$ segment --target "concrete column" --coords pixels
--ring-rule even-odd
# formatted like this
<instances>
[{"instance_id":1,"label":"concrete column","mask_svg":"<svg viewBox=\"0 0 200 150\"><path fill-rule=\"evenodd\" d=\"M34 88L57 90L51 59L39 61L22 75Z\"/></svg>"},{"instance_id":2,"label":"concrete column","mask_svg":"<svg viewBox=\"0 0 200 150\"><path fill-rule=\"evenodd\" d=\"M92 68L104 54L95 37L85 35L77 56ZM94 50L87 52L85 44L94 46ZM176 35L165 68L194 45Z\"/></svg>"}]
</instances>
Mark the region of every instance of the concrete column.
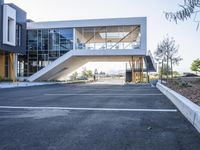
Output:
<instances>
[{"instance_id":1,"label":"concrete column","mask_svg":"<svg viewBox=\"0 0 200 150\"><path fill-rule=\"evenodd\" d=\"M73 28L73 50L77 49L76 48L76 30L77 29Z\"/></svg>"}]
</instances>

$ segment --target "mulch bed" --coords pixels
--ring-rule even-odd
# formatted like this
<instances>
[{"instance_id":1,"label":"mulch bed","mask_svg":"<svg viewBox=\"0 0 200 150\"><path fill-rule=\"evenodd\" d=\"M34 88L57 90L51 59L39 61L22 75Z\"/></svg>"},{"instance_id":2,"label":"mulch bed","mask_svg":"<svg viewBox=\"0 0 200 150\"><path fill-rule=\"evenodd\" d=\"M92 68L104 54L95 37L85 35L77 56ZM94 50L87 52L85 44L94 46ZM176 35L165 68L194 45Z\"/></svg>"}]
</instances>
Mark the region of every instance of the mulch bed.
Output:
<instances>
[{"instance_id":1,"label":"mulch bed","mask_svg":"<svg viewBox=\"0 0 200 150\"><path fill-rule=\"evenodd\" d=\"M188 98L190 100L196 104L200 105L200 81L192 82L186 82L188 83L184 82L184 83L180 80L182 79L175 79L171 80L168 80L168 82L164 84L173 90Z\"/></svg>"}]
</instances>

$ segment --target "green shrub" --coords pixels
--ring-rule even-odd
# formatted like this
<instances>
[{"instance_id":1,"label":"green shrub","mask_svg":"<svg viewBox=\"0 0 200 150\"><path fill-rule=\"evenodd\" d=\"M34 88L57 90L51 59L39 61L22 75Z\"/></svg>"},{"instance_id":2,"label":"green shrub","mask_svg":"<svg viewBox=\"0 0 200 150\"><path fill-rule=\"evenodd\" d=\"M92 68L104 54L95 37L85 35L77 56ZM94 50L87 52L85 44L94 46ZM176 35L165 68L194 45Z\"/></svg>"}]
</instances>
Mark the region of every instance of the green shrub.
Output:
<instances>
[{"instance_id":1,"label":"green shrub","mask_svg":"<svg viewBox=\"0 0 200 150\"><path fill-rule=\"evenodd\" d=\"M185 81L180 78L175 78L177 79L172 79L167 81L172 85L174 85L174 86L183 88L192 87L190 83Z\"/></svg>"},{"instance_id":2,"label":"green shrub","mask_svg":"<svg viewBox=\"0 0 200 150\"><path fill-rule=\"evenodd\" d=\"M185 81L181 81L180 83L179 81L179 85L178 83L179 87L187 88L188 87L192 87L189 83Z\"/></svg>"}]
</instances>

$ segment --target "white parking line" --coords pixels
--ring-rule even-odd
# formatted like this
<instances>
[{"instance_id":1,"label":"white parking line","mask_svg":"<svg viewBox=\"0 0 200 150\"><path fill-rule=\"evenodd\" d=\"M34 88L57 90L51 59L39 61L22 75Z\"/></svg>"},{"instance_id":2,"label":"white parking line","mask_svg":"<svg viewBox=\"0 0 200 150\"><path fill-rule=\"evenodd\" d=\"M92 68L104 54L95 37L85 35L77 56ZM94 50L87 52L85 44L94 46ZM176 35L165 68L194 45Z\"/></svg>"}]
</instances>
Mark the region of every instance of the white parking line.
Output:
<instances>
[{"instance_id":1,"label":"white parking line","mask_svg":"<svg viewBox=\"0 0 200 150\"><path fill-rule=\"evenodd\" d=\"M83 108L67 107L33 107L17 106L0 106L0 109L22 109L33 110L37 109L48 110L74 110L91 111L116 111L133 112L177 112L177 109L132 109L110 108Z\"/></svg>"},{"instance_id":2,"label":"white parking line","mask_svg":"<svg viewBox=\"0 0 200 150\"><path fill-rule=\"evenodd\" d=\"M43 94L46 96L159 96L164 95L160 93L146 94L83 94L85 93L81 94L82 93L78 94L80 93L75 94L77 93L71 94L58 93L56 94Z\"/></svg>"}]
</instances>

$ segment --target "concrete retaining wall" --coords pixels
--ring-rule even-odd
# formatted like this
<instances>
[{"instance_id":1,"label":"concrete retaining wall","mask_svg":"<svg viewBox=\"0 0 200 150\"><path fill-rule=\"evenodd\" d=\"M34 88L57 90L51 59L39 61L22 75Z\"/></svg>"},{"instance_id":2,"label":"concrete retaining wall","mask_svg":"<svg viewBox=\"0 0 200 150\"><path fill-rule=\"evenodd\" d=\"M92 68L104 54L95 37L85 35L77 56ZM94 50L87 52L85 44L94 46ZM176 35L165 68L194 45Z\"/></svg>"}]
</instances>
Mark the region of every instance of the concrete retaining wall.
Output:
<instances>
[{"instance_id":1,"label":"concrete retaining wall","mask_svg":"<svg viewBox=\"0 0 200 150\"><path fill-rule=\"evenodd\" d=\"M165 86L160 83L157 83L157 88L173 102L180 111L193 125L199 132L200 134L200 106L199 106L195 104L185 97L172 90Z\"/></svg>"}]
</instances>

